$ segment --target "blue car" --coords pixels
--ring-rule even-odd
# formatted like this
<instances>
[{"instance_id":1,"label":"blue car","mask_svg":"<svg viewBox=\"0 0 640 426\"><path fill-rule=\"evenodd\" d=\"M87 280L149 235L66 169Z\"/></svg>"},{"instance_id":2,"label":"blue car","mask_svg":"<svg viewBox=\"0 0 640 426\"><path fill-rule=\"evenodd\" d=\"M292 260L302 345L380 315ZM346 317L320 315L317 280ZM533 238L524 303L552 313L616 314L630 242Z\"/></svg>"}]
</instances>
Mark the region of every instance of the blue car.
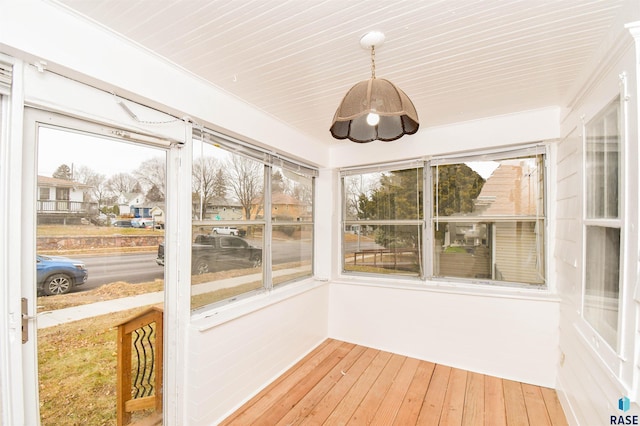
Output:
<instances>
[{"instance_id":1,"label":"blue car","mask_svg":"<svg viewBox=\"0 0 640 426\"><path fill-rule=\"evenodd\" d=\"M37 285L39 294L51 295L66 294L74 287L86 283L88 276L88 272L83 262L59 256L54 256L36 255L37 271Z\"/></svg>"}]
</instances>

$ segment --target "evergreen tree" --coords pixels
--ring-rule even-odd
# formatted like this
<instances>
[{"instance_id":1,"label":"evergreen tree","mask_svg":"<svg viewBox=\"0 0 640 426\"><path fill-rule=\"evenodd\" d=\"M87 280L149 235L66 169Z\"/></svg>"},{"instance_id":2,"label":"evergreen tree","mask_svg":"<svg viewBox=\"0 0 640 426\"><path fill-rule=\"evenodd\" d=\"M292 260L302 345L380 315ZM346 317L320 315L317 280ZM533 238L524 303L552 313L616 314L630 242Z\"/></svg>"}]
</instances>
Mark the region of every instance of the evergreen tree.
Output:
<instances>
[{"instance_id":1,"label":"evergreen tree","mask_svg":"<svg viewBox=\"0 0 640 426\"><path fill-rule=\"evenodd\" d=\"M149 190L145 196L146 200L152 202L163 202L164 200L164 196L161 191L160 191L156 185L153 185Z\"/></svg>"},{"instance_id":2,"label":"evergreen tree","mask_svg":"<svg viewBox=\"0 0 640 426\"><path fill-rule=\"evenodd\" d=\"M71 180L73 179L72 172L69 166L65 164L61 164L52 175L53 178L55 178L67 180Z\"/></svg>"},{"instance_id":3,"label":"evergreen tree","mask_svg":"<svg viewBox=\"0 0 640 426\"><path fill-rule=\"evenodd\" d=\"M434 212L441 216L448 216L473 212L474 201L480 193L485 181L480 175L465 164L452 164L452 165L437 166L437 179L434 180ZM436 191L437 189L437 198L435 198Z\"/></svg>"},{"instance_id":4,"label":"evergreen tree","mask_svg":"<svg viewBox=\"0 0 640 426\"><path fill-rule=\"evenodd\" d=\"M227 184L224 172L222 168L218 168L215 174L213 182L213 195L220 199L225 199L227 194Z\"/></svg>"}]
</instances>

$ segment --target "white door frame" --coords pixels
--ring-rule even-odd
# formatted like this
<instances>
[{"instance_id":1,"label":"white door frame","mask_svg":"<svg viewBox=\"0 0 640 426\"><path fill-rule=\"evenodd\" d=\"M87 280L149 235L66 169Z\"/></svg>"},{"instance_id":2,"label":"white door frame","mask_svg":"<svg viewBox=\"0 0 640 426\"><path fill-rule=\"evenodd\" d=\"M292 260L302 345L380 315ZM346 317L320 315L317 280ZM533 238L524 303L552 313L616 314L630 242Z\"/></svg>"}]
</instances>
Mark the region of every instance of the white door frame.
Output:
<instances>
[{"instance_id":1,"label":"white door frame","mask_svg":"<svg viewBox=\"0 0 640 426\"><path fill-rule=\"evenodd\" d=\"M36 225L35 205L37 148L34 127L28 129L30 135L24 134L25 125L24 106L27 105L75 117L80 128L102 127L108 131L112 127L149 136L151 141L161 138L159 145L167 149L167 209L172 211L167 216L165 235L167 253L173 254L165 270L165 296L165 356L164 416L167 424L180 424L184 416L184 375L174 367L185 365L186 333L189 319L190 287L179 280L189 281L189 274L178 274L180 267L189 272L190 252L177 250L178 245L190 246L191 200L191 124L131 102L128 107L144 120L135 122L113 95L54 74L38 72L35 68L16 61L11 102L3 101L3 116L0 150L0 201L7 207L0 215L0 233L4 235L0 257L0 387L0 418L3 424L39 424L39 407L35 321L31 320L31 339L26 345L22 345L21 318L21 297L29 299L29 314L36 311L35 285L20 285L35 281ZM10 109L4 112L7 103Z\"/></svg>"}]
</instances>

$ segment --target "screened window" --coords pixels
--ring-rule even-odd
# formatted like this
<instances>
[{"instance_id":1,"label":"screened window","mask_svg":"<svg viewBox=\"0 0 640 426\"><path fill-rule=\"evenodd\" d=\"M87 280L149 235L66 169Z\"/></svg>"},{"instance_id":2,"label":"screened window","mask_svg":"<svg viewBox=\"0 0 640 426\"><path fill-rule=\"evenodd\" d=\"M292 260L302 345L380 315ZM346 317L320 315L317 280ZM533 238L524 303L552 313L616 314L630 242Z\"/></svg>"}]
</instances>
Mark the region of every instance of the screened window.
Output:
<instances>
[{"instance_id":1,"label":"screened window","mask_svg":"<svg viewBox=\"0 0 640 426\"><path fill-rule=\"evenodd\" d=\"M318 171L211 131L198 129L194 132L192 182L192 310L223 301L228 301L270 289L275 286L312 276L313 211L314 178Z\"/></svg>"},{"instance_id":2,"label":"screened window","mask_svg":"<svg viewBox=\"0 0 640 426\"><path fill-rule=\"evenodd\" d=\"M618 345L619 326L618 322L620 299L621 220L619 210L621 141L619 128L619 99L608 106L586 126L585 139L585 257L585 278L583 315L586 320L615 351Z\"/></svg>"},{"instance_id":3,"label":"screened window","mask_svg":"<svg viewBox=\"0 0 640 426\"><path fill-rule=\"evenodd\" d=\"M433 196L432 227L433 276L487 280L534 285L545 284L544 242L545 228L544 183L544 154L526 151L506 158L495 155L493 159L436 164L431 167Z\"/></svg>"},{"instance_id":4,"label":"screened window","mask_svg":"<svg viewBox=\"0 0 640 426\"><path fill-rule=\"evenodd\" d=\"M347 174L343 175L343 224L343 272L387 274L422 277L424 273L422 250L423 222L423 167L412 167L403 169Z\"/></svg>"}]
</instances>

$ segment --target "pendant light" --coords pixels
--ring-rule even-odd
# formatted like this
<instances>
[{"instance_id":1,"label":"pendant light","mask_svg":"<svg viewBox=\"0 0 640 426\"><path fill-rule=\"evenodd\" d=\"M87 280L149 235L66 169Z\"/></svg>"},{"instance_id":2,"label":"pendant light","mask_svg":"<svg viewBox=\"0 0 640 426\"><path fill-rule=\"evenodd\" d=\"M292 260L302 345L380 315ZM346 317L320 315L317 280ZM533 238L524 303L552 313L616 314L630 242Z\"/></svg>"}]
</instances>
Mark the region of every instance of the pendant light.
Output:
<instances>
[{"instance_id":1,"label":"pendant light","mask_svg":"<svg viewBox=\"0 0 640 426\"><path fill-rule=\"evenodd\" d=\"M375 77L375 49L383 44L385 37L381 32L374 31L366 34L361 38L360 43L363 48L371 50L371 78L357 83L347 92L335 113L330 130L333 137L337 139L347 139L359 143L364 143L376 140L385 141L392 141L398 139L404 135L416 133L419 127L419 121L414 105L404 92L388 80Z\"/></svg>"}]
</instances>

